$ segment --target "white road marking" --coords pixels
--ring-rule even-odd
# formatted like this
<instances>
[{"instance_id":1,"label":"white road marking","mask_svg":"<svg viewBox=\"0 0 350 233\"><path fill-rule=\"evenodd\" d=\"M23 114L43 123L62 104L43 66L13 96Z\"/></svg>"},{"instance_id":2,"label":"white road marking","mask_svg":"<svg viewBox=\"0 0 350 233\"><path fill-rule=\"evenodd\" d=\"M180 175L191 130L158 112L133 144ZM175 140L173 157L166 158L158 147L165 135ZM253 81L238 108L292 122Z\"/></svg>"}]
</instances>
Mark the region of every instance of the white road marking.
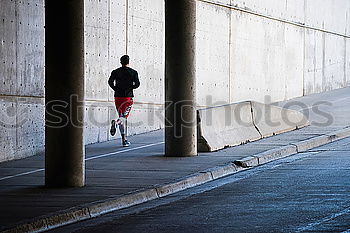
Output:
<instances>
[{"instance_id":1,"label":"white road marking","mask_svg":"<svg viewBox=\"0 0 350 233\"><path fill-rule=\"evenodd\" d=\"M298 228L296 232L300 232L312 230L313 228L326 222L334 219L338 217L343 215L348 214L350 213L350 208L348 208L338 213L333 214L322 219L318 221L308 224L307 226ZM350 230L348 230L344 232L348 232Z\"/></svg>"},{"instance_id":2,"label":"white road marking","mask_svg":"<svg viewBox=\"0 0 350 233\"><path fill-rule=\"evenodd\" d=\"M0 178L0 181L13 178L17 177L31 174L35 173L46 170L44 169L38 169L36 170L35 170L27 172L14 175L10 176L8 176Z\"/></svg>"},{"instance_id":3,"label":"white road marking","mask_svg":"<svg viewBox=\"0 0 350 233\"><path fill-rule=\"evenodd\" d=\"M164 142L157 142L159 143L155 143L142 146L133 148L131 148L119 151L107 153L108 154L103 154L95 156L88 158L85 159L85 161L88 161L101 158L107 157L118 154L137 150L154 146L164 144ZM27 175L43 171L45 170L43 167L42 169L38 169L31 171L17 174L0 178L0 181L18 177Z\"/></svg>"},{"instance_id":4,"label":"white road marking","mask_svg":"<svg viewBox=\"0 0 350 233\"><path fill-rule=\"evenodd\" d=\"M134 148L131 148L115 152L113 152L105 154L94 156L90 158L85 159L85 161L87 161L96 159L106 157L113 155L122 153L132 151L141 149L150 147L162 144L164 144L164 142L157 142L159 143L155 143L142 146Z\"/></svg>"}]
</instances>

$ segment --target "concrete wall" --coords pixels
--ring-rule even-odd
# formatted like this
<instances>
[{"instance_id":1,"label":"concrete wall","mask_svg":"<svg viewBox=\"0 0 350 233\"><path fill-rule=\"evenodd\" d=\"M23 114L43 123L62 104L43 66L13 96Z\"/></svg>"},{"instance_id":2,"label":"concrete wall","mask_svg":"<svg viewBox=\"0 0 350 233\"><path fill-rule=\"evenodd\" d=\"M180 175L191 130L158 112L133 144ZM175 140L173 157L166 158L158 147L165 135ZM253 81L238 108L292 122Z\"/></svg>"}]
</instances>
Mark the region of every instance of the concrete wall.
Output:
<instances>
[{"instance_id":1,"label":"concrete wall","mask_svg":"<svg viewBox=\"0 0 350 233\"><path fill-rule=\"evenodd\" d=\"M199 103L204 106L213 105L222 101L235 102L249 100L264 101L267 95L271 101L281 101L304 95L307 95L349 86L349 68L350 0L326 0L321 2L316 0L263 0L235 0L205 1L198 1L198 81ZM229 89L223 89L223 82L229 85ZM219 72L212 70L219 68Z\"/></svg>"},{"instance_id":2,"label":"concrete wall","mask_svg":"<svg viewBox=\"0 0 350 233\"><path fill-rule=\"evenodd\" d=\"M0 104L1 108L0 115L0 161L4 161L21 158L39 153L43 150L44 142L44 33L43 29L44 21L44 8L42 0L28 0L14 1L0 0L0 52L1 56L0 61Z\"/></svg>"},{"instance_id":3,"label":"concrete wall","mask_svg":"<svg viewBox=\"0 0 350 233\"><path fill-rule=\"evenodd\" d=\"M270 95L272 101L280 101L304 95L350 86L350 0L264 0L197 0L197 98L199 106L209 106L246 100L264 101L266 95ZM164 71L164 0L86 0L85 36L86 40L86 143L94 143L113 139L109 134L109 122L116 114L113 103L113 94L107 85L107 80L112 69L119 67L119 57L126 53L130 55L132 67L139 71L142 86L136 92L135 105L130 118L130 135L163 128ZM0 128L0 161L15 159L36 154L43 151L44 135L44 13L43 0L0 0L0 52L1 56L0 67Z\"/></svg>"},{"instance_id":4,"label":"concrete wall","mask_svg":"<svg viewBox=\"0 0 350 233\"><path fill-rule=\"evenodd\" d=\"M102 1L88 0L86 4L86 29L85 33L86 39L86 90L87 110L85 138L86 143L100 142L113 139L109 134L110 120L117 115L113 103L113 92L106 83L111 71L120 66L119 59L123 54L129 54L131 58L131 66L139 72L141 84L139 89L135 91L135 103L129 122L129 134L141 133L163 128L162 106L164 97L164 15L164 0L106 0ZM118 133L115 137L119 137Z\"/></svg>"}]
</instances>

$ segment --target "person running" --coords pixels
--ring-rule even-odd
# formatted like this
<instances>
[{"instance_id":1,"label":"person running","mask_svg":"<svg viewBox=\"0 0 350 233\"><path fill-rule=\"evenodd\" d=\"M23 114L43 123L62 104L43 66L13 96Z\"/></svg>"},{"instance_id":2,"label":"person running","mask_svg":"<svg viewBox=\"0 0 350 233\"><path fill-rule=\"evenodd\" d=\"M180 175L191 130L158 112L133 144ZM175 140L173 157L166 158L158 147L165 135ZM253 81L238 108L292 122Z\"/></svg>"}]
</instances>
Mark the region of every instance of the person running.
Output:
<instances>
[{"instance_id":1,"label":"person running","mask_svg":"<svg viewBox=\"0 0 350 233\"><path fill-rule=\"evenodd\" d=\"M121 67L117 69L112 71L110 77L108 81L109 86L114 90L115 104L119 117L117 120L112 119L110 132L113 137L116 132L116 126L119 126L120 131L122 140L122 145L127 148L130 144L126 138L127 130L127 119L130 113L133 103L133 99L134 95L133 90L139 87L140 84L137 71L129 67L129 61L130 59L128 55L125 55L120 58Z\"/></svg>"}]
</instances>

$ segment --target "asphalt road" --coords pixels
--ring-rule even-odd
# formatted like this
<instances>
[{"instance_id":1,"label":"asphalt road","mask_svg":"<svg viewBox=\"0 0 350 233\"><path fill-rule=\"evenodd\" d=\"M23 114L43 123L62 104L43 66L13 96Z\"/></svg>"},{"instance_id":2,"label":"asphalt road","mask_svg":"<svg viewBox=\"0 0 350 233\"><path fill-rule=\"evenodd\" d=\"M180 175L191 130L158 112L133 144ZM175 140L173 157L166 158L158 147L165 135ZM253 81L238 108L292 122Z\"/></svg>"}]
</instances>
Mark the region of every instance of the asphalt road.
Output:
<instances>
[{"instance_id":1,"label":"asphalt road","mask_svg":"<svg viewBox=\"0 0 350 233\"><path fill-rule=\"evenodd\" d=\"M346 139L316 149L280 160L207 184L129 209L105 215L101 217L56 229L51 232L139 232L228 232L350 232L350 139Z\"/></svg>"}]
</instances>

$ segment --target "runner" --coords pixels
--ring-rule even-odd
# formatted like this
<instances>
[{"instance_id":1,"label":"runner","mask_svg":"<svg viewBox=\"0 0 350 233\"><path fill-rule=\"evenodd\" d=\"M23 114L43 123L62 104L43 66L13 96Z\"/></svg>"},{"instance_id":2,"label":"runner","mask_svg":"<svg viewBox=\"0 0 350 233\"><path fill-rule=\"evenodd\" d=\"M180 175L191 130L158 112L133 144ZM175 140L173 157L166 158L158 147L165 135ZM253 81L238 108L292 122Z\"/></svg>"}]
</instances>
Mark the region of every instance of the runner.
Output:
<instances>
[{"instance_id":1,"label":"runner","mask_svg":"<svg viewBox=\"0 0 350 233\"><path fill-rule=\"evenodd\" d=\"M134 98L133 89L139 88L140 84L137 71L129 67L129 60L130 60L128 55L125 55L120 58L121 67L111 72L111 75L108 81L109 86L114 90L115 104L119 117L117 120L112 119L110 132L113 137L116 132L116 126L118 126L121 134L122 140L122 145L127 148L130 144L126 138L127 132L127 119L130 113L133 103L133 96Z\"/></svg>"}]
</instances>

